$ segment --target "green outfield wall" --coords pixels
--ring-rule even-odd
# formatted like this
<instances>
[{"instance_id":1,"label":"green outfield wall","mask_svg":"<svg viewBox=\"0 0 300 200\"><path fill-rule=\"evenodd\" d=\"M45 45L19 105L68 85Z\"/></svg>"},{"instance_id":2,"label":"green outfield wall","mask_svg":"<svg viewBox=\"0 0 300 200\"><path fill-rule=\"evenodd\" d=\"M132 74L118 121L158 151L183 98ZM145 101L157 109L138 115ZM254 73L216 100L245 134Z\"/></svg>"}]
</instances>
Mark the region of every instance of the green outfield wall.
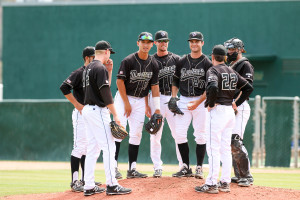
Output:
<instances>
[{"instance_id":1,"label":"green outfield wall","mask_svg":"<svg viewBox=\"0 0 300 200\"><path fill-rule=\"evenodd\" d=\"M205 42L203 53L209 54L213 46L235 36L243 40L249 57L255 68L255 89L252 96L258 94L264 96L294 96L299 95L300 71L299 37L300 33L299 21L300 1L282 2L256 2L198 3L162 4L121 4L103 5L99 4L87 5L50 5L40 6L27 5L23 6L17 5L3 5L3 71L4 99L58 99L64 97L59 90L60 84L71 72L82 65L81 53L83 48L88 45L93 45L100 40L109 40L117 53L112 56L114 63L114 78L112 84L113 94L116 90L115 75L122 59L129 54L137 51L136 39L139 33L143 31L155 32L161 29L168 31L171 39L169 50L181 55L189 52L187 40L189 32L197 30L204 34ZM154 47L150 52L154 54Z\"/></svg>"}]
</instances>

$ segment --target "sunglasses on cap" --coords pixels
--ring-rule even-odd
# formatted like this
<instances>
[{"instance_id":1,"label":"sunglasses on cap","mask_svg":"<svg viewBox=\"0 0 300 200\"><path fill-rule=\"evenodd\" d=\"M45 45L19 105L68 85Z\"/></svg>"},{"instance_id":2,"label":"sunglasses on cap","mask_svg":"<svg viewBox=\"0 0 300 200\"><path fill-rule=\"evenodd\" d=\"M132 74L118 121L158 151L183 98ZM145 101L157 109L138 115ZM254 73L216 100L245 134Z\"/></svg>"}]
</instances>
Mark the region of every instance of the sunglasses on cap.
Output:
<instances>
[{"instance_id":1,"label":"sunglasses on cap","mask_svg":"<svg viewBox=\"0 0 300 200\"><path fill-rule=\"evenodd\" d=\"M164 42L167 43L170 41L168 40L159 40L156 42L160 43Z\"/></svg>"},{"instance_id":2,"label":"sunglasses on cap","mask_svg":"<svg viewBox=\"0 0 300 200\"><path fill-rule=\"evenodd\" d=\"M144 35L140 37L140 40L153 40L152 36L148 35Z\"/></svg>"}]
</instances>

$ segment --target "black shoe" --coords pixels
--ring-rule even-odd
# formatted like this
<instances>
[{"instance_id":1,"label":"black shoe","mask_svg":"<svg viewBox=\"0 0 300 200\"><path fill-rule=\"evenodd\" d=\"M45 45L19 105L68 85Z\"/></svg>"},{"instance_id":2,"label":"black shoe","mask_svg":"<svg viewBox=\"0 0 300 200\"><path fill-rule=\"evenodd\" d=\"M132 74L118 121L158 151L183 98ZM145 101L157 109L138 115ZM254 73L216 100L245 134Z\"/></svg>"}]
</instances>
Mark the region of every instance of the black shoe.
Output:
<instances>
[{"instance_id":1,"label":"black shoe","mask_svg":"<svg viewBox=\"0 0 300 200\"><path fill-rule=\"evenodd\" d=\"M240 180L239 178L238 185L238 186L245 187L250 187L251 185L250 181L246 178L241 178Z\"/></svg>"},{"instance_id":2,"label":"black shoe","mask_svg":"<svg viewBox=\"0 0 300 200\"><path fill-rule=\"evenodd\" d=\"M116 166L115 171L115 178L118 179L122 179L122 175Z\"/></svg>"},{"instance_id":3,"label":"black shoe","mask_svg":"<svg viewBox=\"0 0 300 200\"><path fill-rule=\"evenodd\" d=\"M130 178L145 178L149 176L146 174L138 173L140 172L136 171L136 169L131 169L133 170L128 170L127 172L127 176L128 180Z\"/></svg>"},{"instance_id":4,"label":"black shoe","mask_svg":"<svg viewBox=\"0 0 300 200\"><path fill-rule=\"evenodd\" d=\"M82 182L78 180L74 181L76 182L71 183L70 187L71 185L71 190L74 192L83 192L84 190Z\"/></svg>"},{"instance_id":5,"label":"black shoe","mask_svg":"<svg viewBox=\"0 0 300 200\"><path fill-rule=\"evenodd\" d=\"M125 188L119 185L114 185L116 186L107 186L106 193L108 195L119 195L128 194L132 192L132 190L128 188Z\"/></svg>"},{"instance_id":6,"label":"black shoe","mask_svg":"<svg viewBox=\"0 0 300 200\"><path fill-rule=\"evenodd\" d=\"M232 177L231 180L232 183L238 183L239 179L238 177Z\"/></svg>"},{"instance_id":7,"label":"black shoe","mask_svg":"<svg viewBox=\"0 0 300 200\"><path fill-rule=\"evenodd\" d=\"M219 192L217 185L209 185L205 184L201 186L196 186L195 189L196 192L208 193L213 194L218 194Z\"/></svg>"},{"instance_id":8,"label":"black shoe","mask_svg":"<svg viewBox=\"0 0 300 200\"><path fill-rule=\"evenodd\" d=\"M184 164L180 171L174 174L171 175L174 177L192 177L194 176L192 172L192 171L191 167L189 170L187 167L188 166Z\"/></svg>"},{"instance_id":9,"label":"black shoe","mask_svg":"<svg viewBox=\"0 0 300 200\"><path fill-rule=\"evenodd\" d=\"M222 182L221 181L217 184L219 191L226 192L230 192L230 183Z\"/></svg>"},{"instance_id":10,"label":"black shoe","mask_svg":"<svg viewBox=\"0 0 300 200\"><path fill-rule=\"evenodd\" d=\"M88 190L84 190L84 196L90 196L94 194L99 193L105 192L105 188L101 188L97 186L96 186L92 189Z\"/></svg>"}]
</instances>

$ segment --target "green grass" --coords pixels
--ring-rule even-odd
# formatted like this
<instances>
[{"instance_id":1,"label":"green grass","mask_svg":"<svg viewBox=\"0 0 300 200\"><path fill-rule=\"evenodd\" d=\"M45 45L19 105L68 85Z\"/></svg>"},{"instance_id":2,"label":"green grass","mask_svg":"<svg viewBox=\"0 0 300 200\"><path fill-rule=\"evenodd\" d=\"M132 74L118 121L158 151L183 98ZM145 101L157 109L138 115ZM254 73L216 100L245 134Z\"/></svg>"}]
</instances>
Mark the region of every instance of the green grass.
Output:
<instances>
[{"instance_id":1,"label":"green grass","mask_svg":"<svg viewBox=\"0 0 300 200\"><path fill-rule=\"evenodd\" d=\"M62 192L70 189L70 170L0 170L0 197L4 196L21 194L40 193ZM274 168L267 168L260 170L252 170L256 171L253 175L255 180L254 183L256 185L261 186L296 189L300 191L300 172L292 169ZM105 183L105 178L103 170L96 170L95 174L96 180ZM163 175L166 176L171 176L173 172L164 172ZM147 173L150 177L153 172L151 171L143 171L143 173ZM121 170L122 175L126 177L126 172ZM285 170L285 173L282 173L282 170ZM207 173L204 174L207 176Z\"/></svg>"}]
</instances>

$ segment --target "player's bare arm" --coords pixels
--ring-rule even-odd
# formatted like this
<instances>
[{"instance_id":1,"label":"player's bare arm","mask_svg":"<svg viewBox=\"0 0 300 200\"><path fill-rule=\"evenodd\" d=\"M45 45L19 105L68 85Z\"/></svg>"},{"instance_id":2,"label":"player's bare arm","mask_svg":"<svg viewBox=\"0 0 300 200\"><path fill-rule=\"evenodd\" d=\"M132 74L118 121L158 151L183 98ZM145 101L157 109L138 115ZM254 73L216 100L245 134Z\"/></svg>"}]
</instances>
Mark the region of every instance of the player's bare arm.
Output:
<instances>
[{"instance_id":1,"label":"player's bare arm","mask_svg":"<svg viewBox=\"0 0 300 200\"><path fill-rule=\"evenodd\" d=\"M149 97L149 93L147 97L145 97L145 115L149 118L151 118L151 109L149 105L148 99Z\"/></svg>"},{"instance_id":2,"label":"player's bare arm","mask_svg":"<svg viewBox=\"0 0 300 200\"><path fill-rule=\"evenodd\" d=\"M113 60L112 59L108 59L108 61L104 64L108 72L109 78L109 85L111 86L112 73L113 69Z\"/></svg>"},{"instance_id":3,"label":"player's bare arm","mask_svg":"<svg viewBox=\"0 0 300 200\"><path fill-rule=\"evenodd\" d=\"M172 85L172 97L176 97L178 93L179 89L177 86Z\"/></svg>"},{"instance_id":4,"label":"player's bare arm","mask_svg":"<svg viewBox=\"0 0 300 200\"><path fill-rule=\"evenodd\" d=\"M206 98L206 91L202 94L204 95L201 95L199 99L195 101L190 101L188 105L187 104L187 108L190 110L193 110L197 108Z\"/></svg>"},{"instance_id":5,"label":"player's bare arm","mask_svg":"<svg viewBox=\"0 0 300 200\"><path fill-rule=\"evenodd\" d=\"M70 93L64 96L74 105L74 106L80 113L80 115L84 106L78 102L75 98L72 93Z\"/></svg>"},{"instance_id":6,"label":"player's bare arm","mask_svg":"<svg viewBox=\"0 0 300 200\"><path fill-rule=\"evenodd\" d=\"M116 112L116 110L114 104L111 104L107 105L107 106L113 116L115 122L119 125L121 125L120 122L119 118Z\"/></svg>"},{"instance_id":7,"label":"player's bare arm","mask_svg":"<svg viewBox=\"0 0 300 200\"><path fill-rule=\"evenodd\" d=\"M124 116L129 117L131 113L132 109L127 96L124 80L120 79L117 79L117 84L118 90L124 103L124 107L125 113L124 111Z\"/></svg>"},{"instance_id":8,"label":"player's bare arm","mask_svg":"<svg viewBox=\"0 0 300 200\"><path fill-rule=\"evenodd\" d=\"M160 85L153 85L152 87L151 85L152 97L152 98L159 97L160 97L159 86ZM156 109L155 112L155 113L160 114L160 109Z\"/></svg>"}]
</instances>

